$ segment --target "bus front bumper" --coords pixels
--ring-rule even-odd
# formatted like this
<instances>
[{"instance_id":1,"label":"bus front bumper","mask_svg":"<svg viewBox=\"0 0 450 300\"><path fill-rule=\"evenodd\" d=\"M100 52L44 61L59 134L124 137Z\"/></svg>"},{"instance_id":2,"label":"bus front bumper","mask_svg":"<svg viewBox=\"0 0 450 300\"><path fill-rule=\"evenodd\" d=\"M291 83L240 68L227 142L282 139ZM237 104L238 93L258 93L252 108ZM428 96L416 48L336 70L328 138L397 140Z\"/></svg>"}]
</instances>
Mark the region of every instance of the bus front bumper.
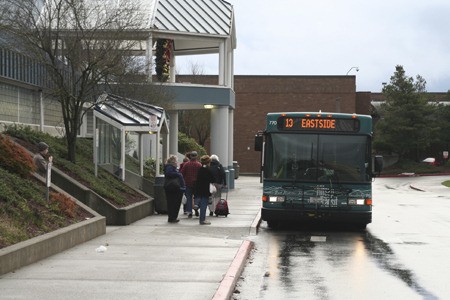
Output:
<instances>
[{"instance_id":1,"label":"bus front bumper","mask_svg":"<svg viewBox=\"0 0 450 300\"><path fill-rule=\"evenodd\" d=\"M356 224L369 224L372 220L372 211L345 211L337 210L333 211L327 210L308 210L288 209L290 210L282 209L271 209L262 207L261 214L262 220L270 222L291 222L314 221L334 222Z\"/></svg>"}]
</instances>

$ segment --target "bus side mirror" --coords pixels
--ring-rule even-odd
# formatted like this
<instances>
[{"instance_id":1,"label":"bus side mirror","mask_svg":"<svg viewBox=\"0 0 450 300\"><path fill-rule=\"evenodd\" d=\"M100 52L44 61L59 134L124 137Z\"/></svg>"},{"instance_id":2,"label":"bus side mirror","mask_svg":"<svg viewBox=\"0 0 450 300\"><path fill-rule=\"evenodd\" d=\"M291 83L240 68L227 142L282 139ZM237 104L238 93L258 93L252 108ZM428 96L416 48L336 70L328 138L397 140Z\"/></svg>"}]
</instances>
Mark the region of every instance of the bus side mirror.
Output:
<instances>
[{"instance_id":1,"label":"bus side mirror","mask_svg":"<svg viewBox=\"0 0 450 300\"><path fill-rule=\"evenodd\" d=\"M255 139L254 150L257 151L262 151L263 145L263 136L261 134L257 134L256 136L255 134Z\"/></svg>"},{"instance_id":2,"label":"bus side mirror","mask_svg":"<svg viewBox=\"0 0 450 300\"><path fill-rule=\"evenodd\" d=\"M376 155L374 158L374 170L379 176L383 168L383 156L379 155Z\"/></svg>"}]
</instances>

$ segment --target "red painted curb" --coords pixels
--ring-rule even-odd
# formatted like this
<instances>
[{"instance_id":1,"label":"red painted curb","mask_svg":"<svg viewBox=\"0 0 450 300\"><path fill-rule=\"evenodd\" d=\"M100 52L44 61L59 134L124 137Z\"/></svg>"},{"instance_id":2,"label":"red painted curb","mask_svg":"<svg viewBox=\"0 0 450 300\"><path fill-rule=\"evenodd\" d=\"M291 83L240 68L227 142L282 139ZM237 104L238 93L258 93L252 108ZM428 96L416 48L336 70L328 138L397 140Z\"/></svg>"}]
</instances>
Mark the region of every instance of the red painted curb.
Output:
<instances>
[{"instance_id":1,"label":"red painted curb","mask_svg":"<svg viewBox=\"0 0 450 300\"><path fill-rule=\"evenodd\" d=\"M246 261L251 249L253 248L253 242L249 241L243 241L236 255L227 272L221 282L217 290L212 299L215 300L229 300L232 295L237 282L239 278L246 263Z\"/></svg>"},{"instance_id":2,"label":"red painted curb","mask_svg":"<svg viewBox=\"0 0 450 300\"><path fill-rule=\"evenodd\" d=\"M409 174L386 174L375 177L378 178L386 178L405 177L410 177L427 176L446 176L450 175L450 173L423 173L415 174L417 173L413 173Z\"/></svg>"}]
</instances>

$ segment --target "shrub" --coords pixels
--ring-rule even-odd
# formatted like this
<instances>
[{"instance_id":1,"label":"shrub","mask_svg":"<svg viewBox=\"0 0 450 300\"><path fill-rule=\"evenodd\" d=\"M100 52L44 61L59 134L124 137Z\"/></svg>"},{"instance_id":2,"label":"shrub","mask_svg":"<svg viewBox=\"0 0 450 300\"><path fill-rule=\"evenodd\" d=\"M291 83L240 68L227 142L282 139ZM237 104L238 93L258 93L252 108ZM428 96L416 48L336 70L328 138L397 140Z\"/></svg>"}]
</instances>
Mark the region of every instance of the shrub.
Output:
<instances>
[{"instance_id":1,"label":"shrub","mask_svg":"<svg viewBox=\"0 0 450 300\"><path fill-rule=\"evenodd\" d=\"M57 203L59 209L63 212L68 216L72 218L75 217L76 213L77 206L74 200L73 200L69 197L63 194L59 193L51 192L49 196L51 202Z\"/></svg>"},{"instance_id":2,"label":"shrub","mask_svg":"<svg viewBox=\"0 0 450 300\"><path fill-rule=\"evenodd\" d=\"M16 173L22 177L27 177L30 173L35 171L35 166L32 158L30 154L17 145L11 140L5 136L0 134L0 166L12 173Z\"/></svg>"},{"instance_id":3,"label":"shrub","mask_svg":"<svg viewBox=\"0 0 450 300\"><path fill-rule=\"evenodd\" d=\"M20 125L16 124L11 124L13 125L6 125L5 128L5 133L10 134L8 135L14 136L18 138L32 142L36 144L40 141L35 130L34 130L29 126ZM38 134L44 134L39 132L38 132Z\"/></svg>"},{"instance_id":4,"label":"shrub","mask_svg":"<svg viewBox=\"0 0 450 300\"><path fill-rule=\"evenodd\" d=\"M180 153L186 153L192 151L197 151L199 156L201 156L207 154L205 148L198 144L193 138L187 137L187 135L181 132L179 132L178 148Z\"/></svg>"}]
</instances>

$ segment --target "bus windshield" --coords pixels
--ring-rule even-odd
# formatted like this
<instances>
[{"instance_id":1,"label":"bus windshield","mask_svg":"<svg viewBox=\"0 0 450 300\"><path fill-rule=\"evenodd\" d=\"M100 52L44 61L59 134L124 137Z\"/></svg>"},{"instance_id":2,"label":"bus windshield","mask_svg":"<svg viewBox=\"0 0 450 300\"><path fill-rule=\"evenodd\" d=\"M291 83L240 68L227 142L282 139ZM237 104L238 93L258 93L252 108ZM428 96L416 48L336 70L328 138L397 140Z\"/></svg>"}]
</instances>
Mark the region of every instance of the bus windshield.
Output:
<instances>
[{"instance_id":1,"label":"bus windshield","mask_svg":"<svg viewBox=\"0 0 450 300\"><path fill-rule=\"evenodd\" d=\"M368 136L358 135L301 134L287 133L272 133L267 136L266 143L264 177L268 179L322 182L367 182L371 180L370 159L370 145Z\"/></svg>"}]
</instances>

